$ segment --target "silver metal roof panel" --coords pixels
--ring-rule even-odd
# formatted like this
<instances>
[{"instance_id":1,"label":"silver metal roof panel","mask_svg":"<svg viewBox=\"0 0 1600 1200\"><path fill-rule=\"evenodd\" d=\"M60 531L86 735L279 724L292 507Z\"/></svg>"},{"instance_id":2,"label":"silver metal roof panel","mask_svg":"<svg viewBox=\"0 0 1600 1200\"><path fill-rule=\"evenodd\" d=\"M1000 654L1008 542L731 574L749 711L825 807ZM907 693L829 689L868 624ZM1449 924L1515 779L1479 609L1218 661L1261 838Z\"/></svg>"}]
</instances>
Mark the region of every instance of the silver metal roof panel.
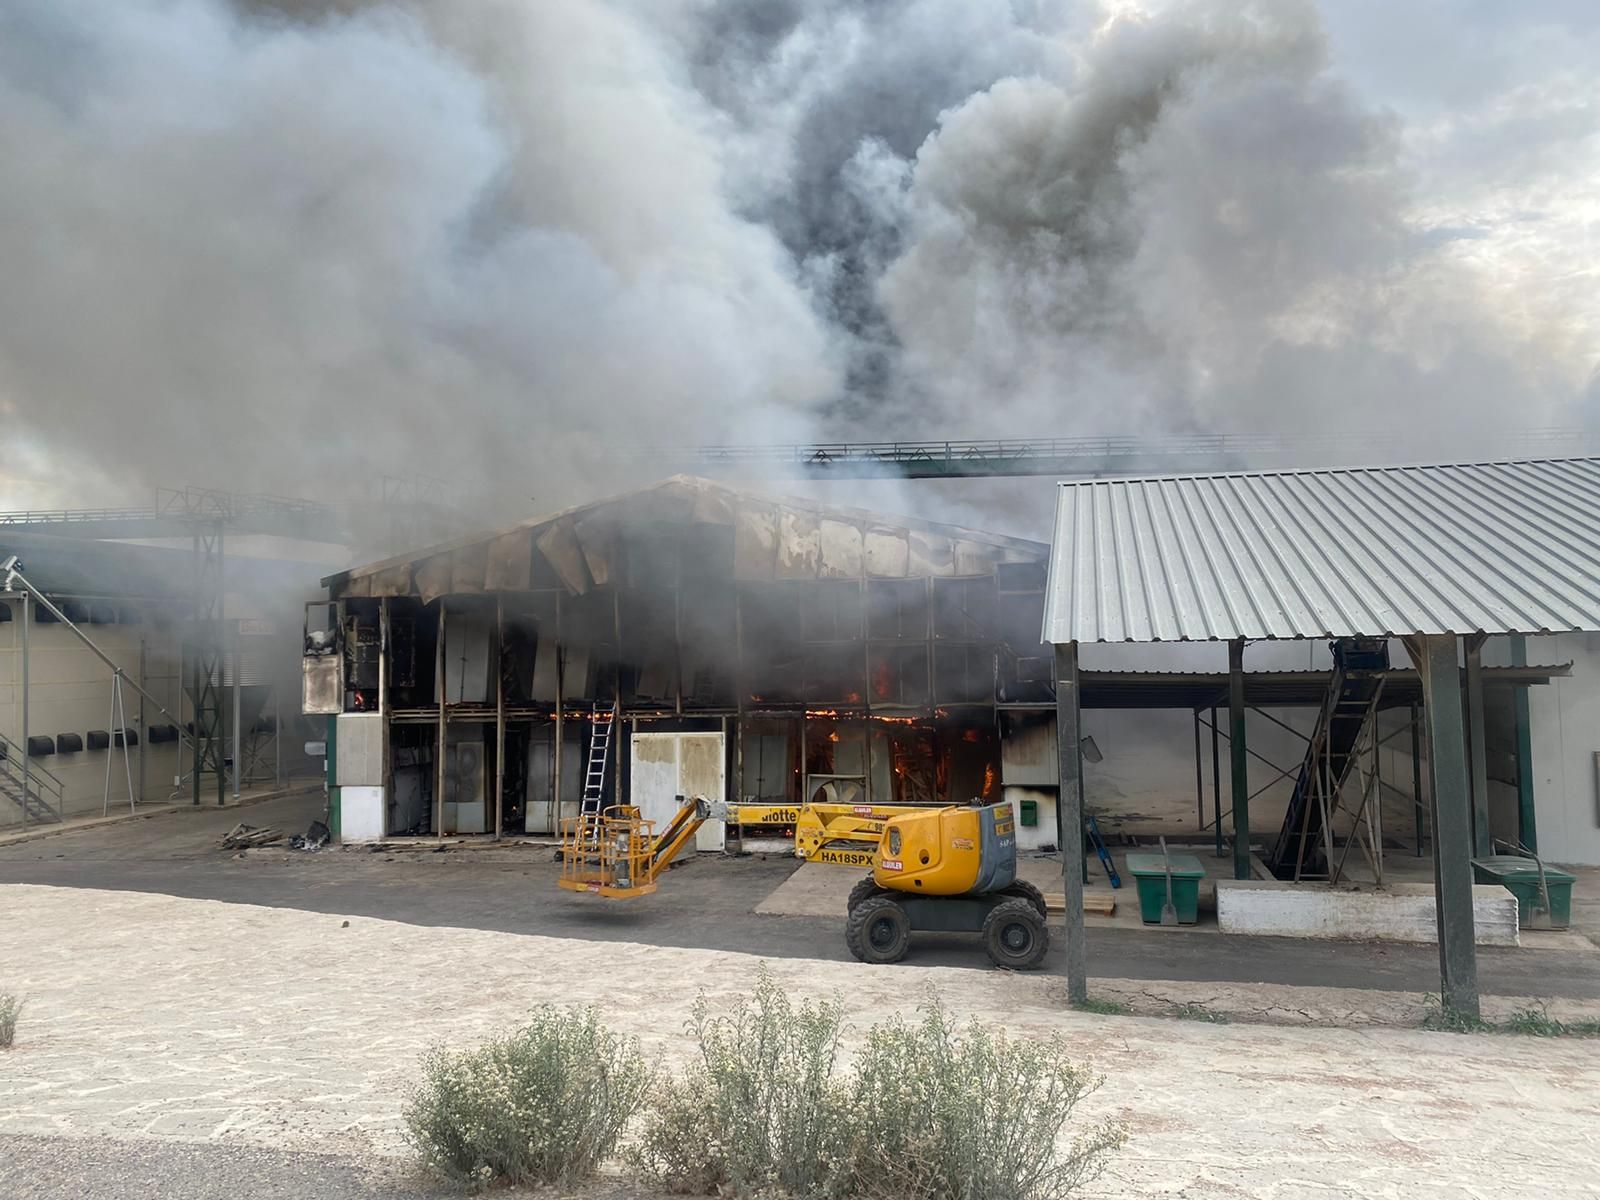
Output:
<instances>
[{"instance_id":1,"label":"silver metal roof panel","mask_svg":"<svg viewBox=\"0 0 1600 1200\"><path fill-rule=\"evenodd\" d=\"M1600 457L1448 465L1234 473L1061 483L1043 631L1046 642L1137 642L1401 635L1416 633L1541 633L1600 630Z\"/></svg>"}]
</instances>

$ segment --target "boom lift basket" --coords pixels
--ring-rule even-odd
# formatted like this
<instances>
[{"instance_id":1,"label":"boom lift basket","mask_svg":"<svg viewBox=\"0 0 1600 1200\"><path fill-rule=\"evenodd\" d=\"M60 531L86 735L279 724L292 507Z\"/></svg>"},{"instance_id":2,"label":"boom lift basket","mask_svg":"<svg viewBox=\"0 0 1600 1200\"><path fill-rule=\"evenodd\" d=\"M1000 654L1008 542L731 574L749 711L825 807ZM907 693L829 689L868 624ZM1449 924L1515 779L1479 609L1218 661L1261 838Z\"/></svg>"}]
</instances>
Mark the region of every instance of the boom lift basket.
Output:
<instances>
[{"instance_id":1,"label":"boom lift basket","mask_svg":"<svg viewBox=\"0 0 1600 1200\"><path fill-rule=\"evenodd\" d=\"M637 806L611 806L596 814L588 814L562 820L562 873L558 884L565 889L617 898L631 898L649 894L657 889L652 862L656 844L653 822L641 819Z\"/></svg>"}]
</instances>

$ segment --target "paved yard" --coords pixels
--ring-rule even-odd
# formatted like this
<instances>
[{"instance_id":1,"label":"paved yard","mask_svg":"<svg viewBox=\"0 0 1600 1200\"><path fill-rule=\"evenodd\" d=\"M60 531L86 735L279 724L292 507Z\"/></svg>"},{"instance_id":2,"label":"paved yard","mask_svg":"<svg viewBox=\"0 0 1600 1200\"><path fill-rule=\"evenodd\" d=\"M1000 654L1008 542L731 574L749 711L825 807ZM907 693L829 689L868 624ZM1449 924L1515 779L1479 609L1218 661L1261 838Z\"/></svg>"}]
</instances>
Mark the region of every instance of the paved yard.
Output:
<instances>
[{"instance_id":1,"label":"paved yard","mask_svg":"<svg viewBox=\"0 0 1600 1200\"><path fill-rule=\"evenodd\" d=\"M273 849L236 854L216 850L216 838L237 821L301 831L320 814L320 795L282 799L225 811L205 808L0 847L0 882L131 890L344 915L383 917L419 925L461 927L598 941L610 940L847 962L839 919L828 915L776 915L759 911L798 868L788 856L696 859L671 872L656 894L638 902L614 905L559 891L552 851L534 848L373 851L355 848L310 854ZM1187 980L1207 983L1425 992L1438 990L1437 952L1430 946L1320 943L1270 938L1222 938L1091 920L1086 942L1091 975L1100 980ZM1480 978L1487 994L1600 1000L1600 947L1575 935L1543 934L1536 950L1480 950ZM989 968L969 937L920 937L908 965ZM1122 889L1123 908L1132 913L1132 889ZM1059 945L1046 966L1060 970Z\"/></svg>"},{"instance_id":2,"label":"paved yard","mask_svg":"<svg viewBox=\"0 0 1600 1200\"><path fill-rule=\"evenodd\" d=\"M758 959L732 952L398 924L391 921L123 892L0 885L9 931L0 953L0 978L31 997L18 1045L0 1061L0 1135L43 1135L244 1147L341 1155L355 1163L387 1160L403 1152L398 1115L422 1049L435 1041L466 1043L543 1001L596 1004L608 1019L638 1032L652 1056L670 1062L686 1055L683 1017L700 988L718 1005L749 987ZM1590 1195L1600 1152L1600 1057L1595 1043L1379 1030L1282 1028L1089 1015L1062 1010L1056 978L934 967L920 971L785 957L772 962L779 981L798 994L840 994L856 1027L889 1011L904 1011L934 988L956 1012L1001 1021L1020 1037L1059 1037L1107 1079L1091 1110L1124 1118L1134 1137L1099 1191L1104 1196L1207 1196Z\"/></svg>"}]
</instances>

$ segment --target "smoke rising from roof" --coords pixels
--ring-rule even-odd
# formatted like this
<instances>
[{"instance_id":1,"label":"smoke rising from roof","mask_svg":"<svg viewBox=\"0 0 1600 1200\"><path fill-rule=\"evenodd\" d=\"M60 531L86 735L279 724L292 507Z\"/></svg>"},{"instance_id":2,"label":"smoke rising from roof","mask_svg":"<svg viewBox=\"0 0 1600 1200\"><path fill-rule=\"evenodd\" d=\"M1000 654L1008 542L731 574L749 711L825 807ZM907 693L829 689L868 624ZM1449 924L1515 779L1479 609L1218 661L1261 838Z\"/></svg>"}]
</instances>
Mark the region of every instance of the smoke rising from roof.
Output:
<instances>
[{"instance_id":1,"label":"smoke rising from roof","mask_svg":"<svg viewBox=\"0 0 1600 1200\"><path fill-rule=\"evenodd\" d=\"M384 473L423 472L465 482L496 515L556 508L643 479L605 462L609 446L893 436L1041 436L1107 432L1371 429L1413 419L1495 428L1576 420L1592 368L1591 330L1561 320L1525 290L1515 305L1451 230L1426 224L1401 121L1341 83L1314 3L1168 3L1146 12L999 0L675 0L243 2L14 0L0 20L0 406L57 502L89 502L176 481L337 497Z\"/></svg>"}]
</instances>

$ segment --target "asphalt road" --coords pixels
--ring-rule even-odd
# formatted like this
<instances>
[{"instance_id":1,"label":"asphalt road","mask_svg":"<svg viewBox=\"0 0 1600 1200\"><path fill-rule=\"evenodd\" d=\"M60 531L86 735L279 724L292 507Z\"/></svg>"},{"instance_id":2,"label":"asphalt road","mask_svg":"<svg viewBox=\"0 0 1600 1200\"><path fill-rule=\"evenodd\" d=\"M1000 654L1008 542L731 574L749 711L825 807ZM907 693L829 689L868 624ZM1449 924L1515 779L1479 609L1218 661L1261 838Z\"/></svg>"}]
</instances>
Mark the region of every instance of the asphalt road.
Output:
<instances>
[{"instance_id":1,"label":"asphalt road","mask_svg":"<svg viewBox=\"0 0 1600 1200\"><path fill-rule=\"evenodd\" d=\"M752 909L797 866L788 856L693 859L674 869L654 895L626 903L606 903L559 890L552 851L529 848L373 851L356 848L307 853L270 849L236 853L216 849L217 837L237 821L301 831L319 814L319 796L285 798L239 809L184 812L0 847L0 882L128 890L392 920L414 924L736 951L766 956L847 960L839 920L759 915ZM1123 929L1090 929L1086 948L1091 975L1104 978L1253 982L1413 991L1438 991L1438 954L1432 946L1147 933ZM1480 987L1487 994L1600 999L1600 951L1518 950L1479 948ZM988 962L967 936L920 935L906 964L988 968ZM1045 969L1062 969L1060 948L1054 948Z\"/></svg>"},{"instance_id":2,"label":"asphalt road","mask_svg":"<svg viewBox=\"0 0 1600 1200\"><path fill-rule=\"evenodd\" d=\"M98 1138L61 1138L0 1135L0 1194L8 1200L334 1200L459 1200L465 1193L432 1180L403 1160L391 1162L330 1155L291 1153L254 1146L156 1141L129 1142ZM647 1195L627 1183L598 1180L574 1189L505 1190L494 1194L516 1200L646 1200Z\"/></svg>"}]
</instances>

